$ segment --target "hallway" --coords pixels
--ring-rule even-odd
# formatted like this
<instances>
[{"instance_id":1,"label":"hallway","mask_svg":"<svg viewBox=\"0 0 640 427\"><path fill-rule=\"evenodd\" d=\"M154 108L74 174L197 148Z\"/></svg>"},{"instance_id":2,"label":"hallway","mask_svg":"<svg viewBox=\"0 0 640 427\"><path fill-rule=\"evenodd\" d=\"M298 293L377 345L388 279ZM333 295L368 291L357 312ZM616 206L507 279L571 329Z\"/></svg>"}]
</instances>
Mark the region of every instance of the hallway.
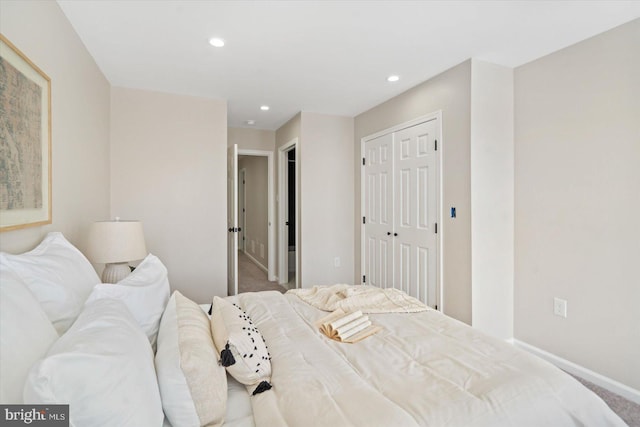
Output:
<instances>
[{"instance_id":1,"label":"hallway","mask_svg":"<svg viewBox=\"0 0 640 427\"><path fill-rule=\"evenodd\" d=\"M253 292L271 290L275 290L285 294L287 289L276 282L268 281L267 273L261 269L246 256L244 252L238 251L238 293L249 292Z\"/></svg>"}]
</instances>

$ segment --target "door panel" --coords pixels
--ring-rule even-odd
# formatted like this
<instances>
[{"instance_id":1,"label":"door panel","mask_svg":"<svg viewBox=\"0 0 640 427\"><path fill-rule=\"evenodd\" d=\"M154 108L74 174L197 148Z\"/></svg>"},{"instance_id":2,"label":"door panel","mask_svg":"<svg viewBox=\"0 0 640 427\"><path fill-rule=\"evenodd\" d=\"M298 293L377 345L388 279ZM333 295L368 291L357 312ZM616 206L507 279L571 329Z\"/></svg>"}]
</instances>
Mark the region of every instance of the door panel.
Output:
<instances>
[{"instance_id":1,"label":"door panel","mask_svg":"<svg viewBox=\"0 0 640 427\"><path fill-rule=\"evenodd\" d=\"M237 162L237 145L235 144L228 148L227 161L227 175L228 187L227 196L228 196L227 205L228 209L227 222L228 235L228 295L236 295L238 292L238 279L237 275L238 269L238 233L234 231L238 228L238 214L237 209L238 197Z\"/></svg>"},{"instance_id":2,"label":"door panel","mask_svg":"<svg viewBox=\"0 0 640 427\"><path fill-rule=\"evenodd\" d=\"M401 219L397 222L395 242L395 253L402 261L396 264L396 272L393 280L400 285L402 290L432 306L436 304L437 270L437 258L428 254L437 253L437 235L434 228L438 210L437 183L437 161L435 147L436 133L438 129L436 119L396 132L393 139L400 142L395 146L395 166L400 174L395 186L395 193L400 199L395 207L397 217Z\"/></svg>"},{"instance_id":3,"label":"door panel","mask_svg":"<svg viewBox=\"0 0 640 427\"><path fill-rule=\"evenodd\" d=\"M367 142L365 146L366 160L367 164L365 170L365 210L363 214L366 218L365 229L366 242L365 247L365 267L366 283L373 286L384 287L392 286L393 262L392 243L393 221L393 181L392 176L393 172L392 155L393 140L391 135L386 135Z\"/></svg>"},{"instance_id":4,"label":"door panel","mask_svg":"<svg viewBox=\"0 0 640 427\"><path fill-rule=\"evenodd\" d=\"M427 166L417 168L417 221L416 226L419 228L425 229L429 227L430 217L429 212L430 198L432 195L429 187L430 183L429 176L429 167Z\"/></svg>"}]
</instances>

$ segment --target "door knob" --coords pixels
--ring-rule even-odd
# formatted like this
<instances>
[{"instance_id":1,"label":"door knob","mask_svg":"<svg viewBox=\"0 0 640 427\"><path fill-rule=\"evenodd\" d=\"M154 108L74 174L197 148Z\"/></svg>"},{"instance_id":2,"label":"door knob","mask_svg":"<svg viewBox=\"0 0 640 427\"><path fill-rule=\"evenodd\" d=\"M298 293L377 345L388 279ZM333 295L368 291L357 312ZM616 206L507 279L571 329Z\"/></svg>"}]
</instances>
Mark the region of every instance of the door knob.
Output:
<instances>
[{"instance_id":1,"label":"door knob","mask_svg":"<svg viewBox=\"0 0 640 427\"><path fill-rule=\"evenodd\" d=\"M387 235L390 236L391 234L391 232L387 232Z\"/></svg>"},{"instance_id":2,"label":"door knob","mask_svg":"<svg viewBox=\"0 0 640 427\"><path fill-rule=\"evenodd\" d=\"M398 233L394 233L394 237L398 236Z\"/></svg>"}]
</instances>

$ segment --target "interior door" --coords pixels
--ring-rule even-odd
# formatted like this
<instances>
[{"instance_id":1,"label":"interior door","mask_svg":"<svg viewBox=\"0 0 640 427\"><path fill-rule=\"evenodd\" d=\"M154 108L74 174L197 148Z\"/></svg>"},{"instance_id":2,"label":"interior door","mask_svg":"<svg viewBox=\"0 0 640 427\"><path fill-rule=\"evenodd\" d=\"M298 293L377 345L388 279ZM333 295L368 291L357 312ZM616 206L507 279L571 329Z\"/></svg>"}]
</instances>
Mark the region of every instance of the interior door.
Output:
<instances>
[{"instance_id":1,"label":"interior door","mask_svg":"<svg viewBox=\"0 0 640 427\"><path fill-rule=\"evenodd\" d=\"M364 212L365 220L365 283L382 288L393 287L393 224L394 220L393 199L393 134L387 134L365 143L365 207Z\"/></svg>"},{"instance_id":2,"label":"interior door","mask_svg":"<svg viewBox=\"0 0 640 427\"><path fill-rule=\"evenodd\" d=\"M404 291L431 306L436 305L438 242L436 229L439 195L438 196L439 178L436 145L438 127L436 119L398 131L394 135L394 158L395 178L394 193L395 197L394 214L395 218L394 286Z\"/></svg>"},{"instance_id":3,"label":"interior door","mask_svg":"<svg viewBox=\"0 0 640 427\"><path fill-rule=\"evenodd\" d=\"M228 295L236 295L238 291L238 214L237 210L238 196L237 168L238 146L235 144L228 148L227 162L228 200L227 202L228 212L227 218L228 222Z\"/></svg>"}]
</instances>

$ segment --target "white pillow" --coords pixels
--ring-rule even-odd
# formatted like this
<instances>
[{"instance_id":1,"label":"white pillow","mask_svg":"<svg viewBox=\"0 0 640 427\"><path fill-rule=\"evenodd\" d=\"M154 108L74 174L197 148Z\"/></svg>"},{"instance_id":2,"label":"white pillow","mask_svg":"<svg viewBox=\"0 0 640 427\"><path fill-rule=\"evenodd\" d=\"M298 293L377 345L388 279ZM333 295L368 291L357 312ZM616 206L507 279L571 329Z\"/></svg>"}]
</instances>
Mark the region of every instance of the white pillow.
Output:
<instances>
[{"instance_id":1,"label":"white pillow","mask_svg":"<svg viewBox=\"0 0 640 427\"><path fill-rule=\"evenodd\" d=\"M199 305L175 291L169 301L162 317L158 337L158 348L155 361L163 408L166 416L173 426L187 427L218 426L223 424L226 410L227 394L227 381L225 369L218 364L218 359L212 338L209 319Z\"/></svg>"},{"instance_id":2,"label":"white pillow","mask_svg":"<svg viewBox=\"0 0 640 427\"><path fill-rule=\"evenodd\" d=\"M130 275L116 284L97 284L87 300L87 303L104 298L113 298L122 301L129 309L145 333L154 349L161 317L168 300L170 292L167 269L156 256L149 254Z\"/></svg>"},{"instance_id":3,"label":"white pillow","mask_svg":"<svg viewBox=\"0 0 640 427\"><path fill-rule=\"evenodd\" d=\"M254 386L252 394L260 393L271 388L270 382L271 370L270 356L264 339L247 314L238 306L218 297L214 297L211 310L211 324L214 343L220 355L221 363L234 378L241 383L250 386Z\"/></svg>"},{"instance_id":4,"label":"white pillow","mask_svg":"<svg viewBox=\"0 0 640 427\"><path fill-rule=\"evenodd\" d=\"M35 364L29 374L24 390L24 401L35 404L70 404L70 426L110 427L114 426L129 427L161 426L164 419L155 372L151 346L132 315L122 302L109 298L88 303L74 324L51 348L46 359Z\"/></svg>"},{"instance_id":5,"label":"white pillow","mask_svg":"<svg viewBox=\"0 0 640 427\"><path fill-rule=\"evenodd\" d=\"M23 390L27 375L32 365L44 357L52 344L58 339L58 335L42 308L31 292L10 272L0 270L0 402L7 404L23 404Z\"/></svg>"},{"instance_id":6,"label":"white pillow","mask_svg":"<svg viewBox=\"0 0 640 427\"><path fill-rule=\"evenodd\" d=\"M6 270L14 273L31 291L38 301L60 335L64 333L74 321L82 309L84 303L93 288L100 280L95 270L83 254L63 237L61 232L50 232L36 248L28 252L18 255L9 254L4 252L0 253L0 262Z\"/></svg>"}]
</instances>

